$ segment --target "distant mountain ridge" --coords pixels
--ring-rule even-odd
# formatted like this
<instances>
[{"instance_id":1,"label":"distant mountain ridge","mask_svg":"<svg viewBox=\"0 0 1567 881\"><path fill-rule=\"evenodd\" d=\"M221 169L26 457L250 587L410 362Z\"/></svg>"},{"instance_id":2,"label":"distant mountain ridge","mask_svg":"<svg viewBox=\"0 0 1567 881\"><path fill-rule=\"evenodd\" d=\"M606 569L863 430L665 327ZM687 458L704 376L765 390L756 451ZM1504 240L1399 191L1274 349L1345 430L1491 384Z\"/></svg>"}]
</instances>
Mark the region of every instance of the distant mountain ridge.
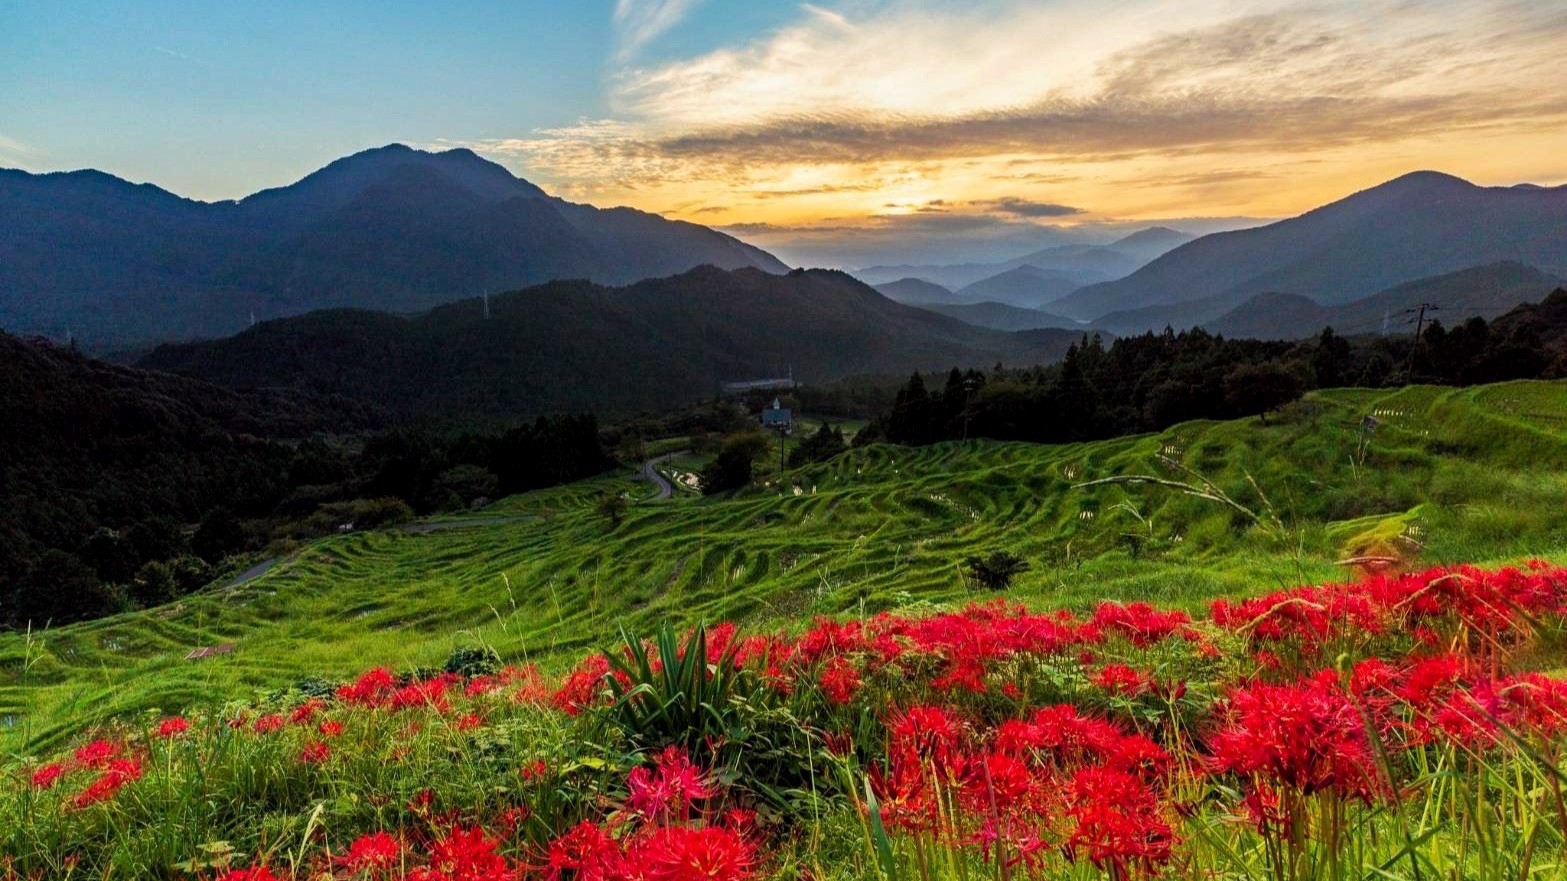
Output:
<instances>
[{"instance_id":1,"label":"distant mountain ridge","mask_svg":"<svg viewBox=\"0 0 1567 881\"><path fill-rule=\"evenodd\" d=\"M921 279L909 277L874 286L876 290L894 301L907 304L920 304L930 302L942 302L950 300L953 292L944 286Z\"/></svg>"},{"instance_id":2,"label":"distant mountain ridge","mask_svg":"<svg viewBox=\"0 0 1567 881\"><path fill-rule=\"evenodd\" d=\"M185 199L148 184L133 184L95 170L42 174L0 169L0 328L117 343L231 334L251 321L340 306L410 312L469 296L571 277L614 285L681 272L702 264L783 273L789 268L768 253L711 229L625 208L602 209L566 202L465 149L432 153L394 144L340 159L288 186L265 190L237 201L208 203Z\"/></svg>"},{"instance_id":3,"label":"distant mountain ridge","mask_svg":"<svg viewBox=\"0 0 1567 881\"><path fill-rule=\"evenodd\" d=\"M1004 333L894 302L842 272L798 269L782 277L751 268L731 271L704 266L683 274L615 288L579 281L553 282L492 297L488 320L476 299L444 305L414 318L360 310L329 310L266 322L228 339L161 346L138 365L193 376L237 388L295 388L376 401L405 414L507 418L565 410L627 413L687 404L712 395L722 381L777 375L789 365L800 380L812 383L860 374L901 375L913 370L1046 362L1060 358L1081 332L1049 330Z\"/></svg>"},{"instance_id":4,"label":"distant mountain ridge","mask_svg":"<svg viewBox=\"0 0 1567 881\"><path fill-rule=\"evenodd\" d=\"M1012 332L1048 328L1088 331L1093 330L1069 319L1038 309L1026 308L998 302L981 302L977 303L935 303L921 304L920 308L952 317L976 326Z\"/></svg>"},{"instance_id":5,"label":"distant mountain ridge","mask_svg":"<svg viewBox=\"0 0 1567 881\"><path fill-rule=\"evenodd\" d=\"M946 302L956 304L1001 303L1025 309L1035 309L1067 295L1081 287L1081 282L1068 272L1057 269L1044 269L1031 264L1024 264L956 290Z\"/></svg>"},{"instance_id":6,"label":"distant mountain ridge","mask_svg":"<svg viewBox=\"0 0 1567 881\"><path fill-rule=\"evenodd\" d=\"M1271 293L1256 295L1235 309L1204 325L1208 330L1233 338L1270 339L1302 339L1316 335L1322 328L1332 326L1338 334L1375 333L1386 327L1393 334L1413 333L1410 311L1428 302L1440 308L1427 316L1452 326L1472 316L1493 320L1522 304L1537 302L1564 283L1562 279L1516 262L1504 261L1405 283L1348 303L1325 306L1300 295Z\"/></svg>"},{"instance_id":7,"label":"distant mountain ridge","mask_svg":"<svg viewBox=\"0 0 1567 881\"><path fill-rule=\"evenodd\" d=\"M916 265L872 266L854 270L852 274L870 284L879 285L905 278L916 278L956 290L1026 265L1062 274L1081 285L1106 281L1128 275L1144 264L1171 249L1194 239L1193 235L1164 227L1149 227L1106 244L1063 243L1047 246L1012 259L995 263L973 263L942 265Z\"/></svg>"},{"instance_id":8,"label":"distant mountain ridge","mask_svg":"<svg viewBox=\"0 0 1567 881\"><path fill-rule=\"evenodd\" d=\"M1556 276L1567 274L1567 187L1480 187L1450 175L1417 171L1292 218L1261 227L1209 235L1177 247L1123 279L1086 286L1050 306L1054 312L1082 320L1101 320L1113 314L1123 332L1141 312L1157 320L1156 307L1177 306L1188 325L1216 319L1258 293L1279 293L1303 296L1323 305L1345 303L1402 283L1499 261L1517 261Z\"/></svg>"}]
</instances>

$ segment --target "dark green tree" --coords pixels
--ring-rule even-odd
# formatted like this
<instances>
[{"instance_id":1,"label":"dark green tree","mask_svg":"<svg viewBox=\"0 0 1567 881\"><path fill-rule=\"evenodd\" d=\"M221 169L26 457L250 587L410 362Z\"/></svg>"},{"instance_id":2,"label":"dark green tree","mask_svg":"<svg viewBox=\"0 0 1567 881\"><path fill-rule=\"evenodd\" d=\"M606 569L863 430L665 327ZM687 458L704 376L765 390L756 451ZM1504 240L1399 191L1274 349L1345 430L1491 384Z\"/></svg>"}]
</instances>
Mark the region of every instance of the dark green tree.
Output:
<instances>
[{"instance_id":1,"label":"dark green tree","mask_svg":"<svg viewBox=\"0 0 1567 881\"><path fill-rule=\"evenodd\" d=\"M997 591L1007 590L1016 576L1030 569L1030 564L1020 556L1007 551L995 551L986 556L970 556L965 559L965 568L970 578L987 589Z\"/></svg>"},{"instance_id":2,"label":"dark green tree","mask_svg":"<svg viewBox=\"0 0 1567 881\"><path fill-rule=\"evenodd\" d=\"M1304 390L1304 384L1297 375L1276 362L1266 362L1259 364L1242 364L1231 370L1224 378L1225 399L1236 414L1258 414L1263 424L1267 423L1267 414L1299 398Z\"/></svg>"},{"instance_id":3,"label":"dark green tree","mask_svg":"<svg viewBox=\"0 0 1567 881\"><path fill-rule=\"evenodd\" d=\"M701 471L699 484L703 493L709 495L725 492L749 485L752 479L754 462L768 450L769 440L758 432L748 432L727 438L714 461Z\"/></svg>"}]
</instances>

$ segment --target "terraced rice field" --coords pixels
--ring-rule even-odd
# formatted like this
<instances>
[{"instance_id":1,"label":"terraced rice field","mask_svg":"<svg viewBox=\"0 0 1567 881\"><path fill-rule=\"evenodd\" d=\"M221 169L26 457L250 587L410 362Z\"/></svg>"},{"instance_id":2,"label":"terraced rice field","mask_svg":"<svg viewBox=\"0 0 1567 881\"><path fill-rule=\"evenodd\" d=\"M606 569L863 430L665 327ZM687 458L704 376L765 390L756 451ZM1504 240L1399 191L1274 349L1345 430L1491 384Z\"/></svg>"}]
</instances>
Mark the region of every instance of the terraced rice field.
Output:
<instances>
[{"instance_id":1,"label":"terraced rice field","mask_svg":"<svg viewBox=\"0 0 1567 881\"><path fill-rule=\"evenodd\" d=\"M649 487L625 474L506 499L475 515L475 524L431 533L362 533L320 540L241 588L212 590L168 607L33 634L0 636L0 747L15 752L57 742L87 722L115 714L172 710L282 687L308 676L342 677L378 664L404 669L439 664L455 645L487 644L509 660L541 662L548 670L616 638L619 627L646 631L657 621L735 620L752 626L800 626L813 615L953 606L988 595L970 589L960 569L964 556L1006 549L1031 562L1010 593L1031 606L1085 608L1104 598L1136 598L1176 608L1343 576L1342 557L1371 550L1415 556L1426 562L1496 562L1567 553L1567 384L1514 383L1475 389L1339 390L1314 395L1277 420L1184 424L1160 434L1064 447L975 441L917 449L875 445L784 475L734 497L637 502L617 529L595 514L594 501L606 490L646 498ZM1259 517L1150 483L1076 488L1091 479L1139 474L1190 482L1205 479ZM184 660L193 648L229 643L234 652L201 661ZM1366 414L1378 420L1368 437L1361 425Z\"/></svg>"}]
</instances>

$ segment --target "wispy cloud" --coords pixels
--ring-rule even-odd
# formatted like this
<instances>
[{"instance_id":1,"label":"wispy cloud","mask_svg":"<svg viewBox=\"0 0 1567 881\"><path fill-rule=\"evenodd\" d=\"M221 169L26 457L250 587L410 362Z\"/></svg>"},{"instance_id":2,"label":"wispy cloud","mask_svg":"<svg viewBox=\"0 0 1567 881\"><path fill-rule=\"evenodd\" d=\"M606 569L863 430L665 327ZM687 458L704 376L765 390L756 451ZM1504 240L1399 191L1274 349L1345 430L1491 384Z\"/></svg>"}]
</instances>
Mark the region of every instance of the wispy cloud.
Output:
<instances>
[{"instance_id":1,"label":"wispy cloud","mask_svg":"<svg viewBox=\"0 0 1567 881\"><path fill-rule=\"evenodd\" d=\"M1124 0L1111 11L1089 0L984 0L952 10L921 2L886 2L830 7L806 5L789 26L697 56L648 67L625 63L610 78L611 118L475 145L578 197L736 206L725 218L810 227L826 215L872 217L889 204L916 206L947 198L946 216L1035 223L1054 218L1080 224L1122 217L1192 212L1197 205L1215 213L1284 214L1417 166L1438 166L1460 173L1506 175L1509 157L1567 153L1567 5L1529 0L1253 0L1241 8L1229 0ZM622 1L615 12L626 54L689 15L694 0Z\"/></svg>"},{"instance_id":2,"label":"wispy cloud","mask_svg":"<svg viewBox=\"0 0 1567 881\"><path fill-rule=\"evenodd\" d=\"M611 20L616 31L617 47L616 60L623 63L633 58L641 48L674 27L689 15L704 0L618 0Z\"/></svg>"},{"instance_id":3,"label":"wispy cloud","mask_svg":"<svg viewBox=\"0 0 1567 881\"><path fill-rule=\"evenodd\" d=\"M26 170L32 170L34 161L38 158L38 151L24 143L0 133L0 166L19 168Z\"/></svg>"}]
</instances>

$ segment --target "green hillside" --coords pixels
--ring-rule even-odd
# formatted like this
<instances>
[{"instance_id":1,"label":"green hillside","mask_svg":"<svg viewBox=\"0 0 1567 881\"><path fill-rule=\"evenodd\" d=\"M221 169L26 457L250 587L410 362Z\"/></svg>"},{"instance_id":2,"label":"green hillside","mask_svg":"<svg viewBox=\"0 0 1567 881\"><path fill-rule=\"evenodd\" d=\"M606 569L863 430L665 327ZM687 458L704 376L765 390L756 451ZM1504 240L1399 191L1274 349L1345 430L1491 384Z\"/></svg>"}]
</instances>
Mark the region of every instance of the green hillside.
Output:
<instances>
[{"instance_id":1,"label":"green hillside","mask_svg":"<svg viewBox=\"0 0 1567 881\"><path fill-rule=\"evenodd\" d=\"M343 677L379 663L402 668L439 664L455 645L490 644L508 659L539 661L555 669L615 637L618 625L646 632L656 620L733 619L749 625L795 625L811 616L956 603L986 595L967 589L959 565L966 555L1006 549L1031 561L1010 594L1034 606L1084 607L1103 598L1142 598L1164 605L1195 607L1218 595L1239 596L1344 574L1335 561L1355 553L1417 553L1422 562L1479 562L1567 556L1567 383L1520 382L1466 389L1338 390L1314 394L1276 420L1183 424L1161 434L1062 447L975 441L922 448L868 446L733 497L638 502L615 529L594 510L604 490L650 495L627 475L512 497L469 516L472 524L438 531L351 534L318 541L249 584L188 597L178 605L32 634L0 635L0 748L13 751L51 743L101 716L236 698L312 676ZM1132 473L1193 482L1199 474L1261 520L1224 505L1148 484L1074 489L1074 483ZM235 643L233 653L201 661L183 660L196 647ZM1360 456L1363 415L1379 420Z\"/></svg>"}]
</instances>

